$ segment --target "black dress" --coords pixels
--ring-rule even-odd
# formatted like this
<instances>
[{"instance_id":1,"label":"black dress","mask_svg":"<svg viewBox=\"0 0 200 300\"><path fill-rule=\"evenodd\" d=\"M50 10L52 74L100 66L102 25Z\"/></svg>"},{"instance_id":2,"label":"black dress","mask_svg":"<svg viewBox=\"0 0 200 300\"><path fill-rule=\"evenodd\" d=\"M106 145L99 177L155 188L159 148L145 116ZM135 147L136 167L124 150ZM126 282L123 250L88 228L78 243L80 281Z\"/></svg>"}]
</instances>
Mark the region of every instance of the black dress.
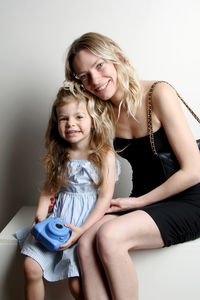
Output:
<instances>
[{"instance_id":1,"label":"black dress","mask_svg":"<svg viewBox=\"0 0 200 300\"><path fill-rule=\"evenodd\" d=\"M165 247L176 244L195 239L200 237L200 182L182 192L164 200L141 208L139 209L148 213L153 218L159 229L163 239ZM163 171L158 158L153 153L150 145L149 136L131 139L115 138L114 143L115 150L123 150L118 154L128 160L131 165L133 173L132 178L133 188L130 196L137 197L147 193L161 184L165 181ZM163 126L159 130L154 133L155 145L158 153L161 152L172 151L164 131Z\"/></svg>"}]
</instances>

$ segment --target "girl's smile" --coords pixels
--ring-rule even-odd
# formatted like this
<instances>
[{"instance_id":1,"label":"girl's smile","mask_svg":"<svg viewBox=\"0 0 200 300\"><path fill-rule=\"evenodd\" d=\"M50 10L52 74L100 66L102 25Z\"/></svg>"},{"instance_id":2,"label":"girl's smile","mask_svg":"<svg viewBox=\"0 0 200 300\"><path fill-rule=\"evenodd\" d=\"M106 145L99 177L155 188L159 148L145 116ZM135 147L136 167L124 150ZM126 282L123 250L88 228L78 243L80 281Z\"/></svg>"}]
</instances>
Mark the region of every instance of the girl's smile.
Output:
<instances>
[{"instance_id":1,"label":"girl's smile","mask_svg":"<svg viewBox=\"0 0 200 300\"><path fill-rule=\"evenodd\" d=\"M67 130L66 132L66 136L70 137L77 136L80 132L81 134L81 131L75 130Z\"/></svg>"}]
</instances>

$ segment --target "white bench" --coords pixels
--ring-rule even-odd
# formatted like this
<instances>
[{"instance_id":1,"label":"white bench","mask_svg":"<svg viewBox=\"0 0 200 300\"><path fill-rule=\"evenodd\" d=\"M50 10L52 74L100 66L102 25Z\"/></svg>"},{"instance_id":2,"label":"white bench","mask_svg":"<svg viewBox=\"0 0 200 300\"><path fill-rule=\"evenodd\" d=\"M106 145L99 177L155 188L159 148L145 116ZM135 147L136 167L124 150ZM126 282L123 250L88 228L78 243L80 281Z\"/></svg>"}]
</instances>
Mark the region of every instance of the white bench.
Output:
<instances>
[{"instance_id":1,"label":"white bench","mask_svg":"<svg viewBox=\"0 0 200 300\"><path fill-rule=\"evenodd\" d=\"M139 284L139 300L200 300L200 239L197 240L169 247L169 248L131 252L131 256L134 262L138 274ZM17 229L21 228L28 225L32 222L35 210L35 207L22 207L19 211L0 234L0 299L3 300L23 299L23 257L20 253L17 241L14 235ZM45 300L52 300L56 299L63 300L72 300L68 290L66 281L62 281L55 283L45 283L46 287L46 295ZM132 299L123 299L130 300Z\"/></svg>"},{"instance_id":2,"label":"white bench","mask_svg":"<svg viewBox=\"0 0 200 300\"><path fill-rule=\"evenodd\" d=\"M29 206L23 206L3 230L0 235L0 300L19 300L24 299L24 294L23 287L24 283L23 274L23 255L20 254L18 243L15 237L15 232L19 229L26 226L30 225L33 220L35 212L35 207ZM74 299L71 297L67 287L67 281L66 280L53 283L45 282L46 289L46 293L45 300L70 300Z\"/></svg>"}]
</instances>

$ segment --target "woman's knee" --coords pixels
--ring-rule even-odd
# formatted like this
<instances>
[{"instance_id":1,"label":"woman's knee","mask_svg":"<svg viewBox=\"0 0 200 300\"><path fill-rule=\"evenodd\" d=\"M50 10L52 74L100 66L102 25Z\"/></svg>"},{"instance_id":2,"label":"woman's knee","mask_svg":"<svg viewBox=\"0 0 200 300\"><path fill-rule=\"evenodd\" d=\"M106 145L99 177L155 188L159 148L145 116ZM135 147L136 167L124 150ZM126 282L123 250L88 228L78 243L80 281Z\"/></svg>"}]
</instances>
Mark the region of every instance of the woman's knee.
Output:
<instances>
[{"instance_id":1,"label":"woman's knee","mask_svg":"<svg viewBox=\"0 0 200 300\"><path fill-rule=\"evenodd\" d=\"M107 224L103 224L99 229L96 236L96 241L98 256L99 254L100 258L104 260L107 259L109 260L113 255L117 254L117 253L119 249L120 238L119 237L115 231L113 224L105 223Z\"/></svg>"},{"instance_id":2,"label":"woman's knee","mask_svg":"<svg viewBox=\"0 0 200 300\"><path fill-rule=\"evenodd\" d=\"M94 252L94 240L91 239L90 236L86 235L85 237L84 235L79 239L77 247L79 259L81 264L83 264L81 263L87 264L87 263L91 258Z\"/></svg>"},{"instance_id":3,"label":"woman's knee","mask_svg":"<svg viewBox=\"0 0 200 300\"><path fill-rule=\"evenodd\" d=\"M42 278L43 273L42 269L38 263L33 259L30 257L25 257L24 264L24 272L26 279L33 280L38 280Z\"/></svg>"}]
</instances>

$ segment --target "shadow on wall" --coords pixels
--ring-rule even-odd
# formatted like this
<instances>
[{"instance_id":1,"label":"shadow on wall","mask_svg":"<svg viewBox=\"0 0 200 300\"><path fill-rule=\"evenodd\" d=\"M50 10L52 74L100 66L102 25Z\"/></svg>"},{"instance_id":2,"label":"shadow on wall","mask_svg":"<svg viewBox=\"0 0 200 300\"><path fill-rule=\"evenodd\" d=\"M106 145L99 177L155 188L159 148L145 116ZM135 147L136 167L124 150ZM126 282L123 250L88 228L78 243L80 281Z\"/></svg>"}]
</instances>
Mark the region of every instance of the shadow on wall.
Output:
<instances>
[{"instance_id":1,"label":"shadow on wall","mask_svg":"<svg viewBox=\"0 0 200 300\"><path fill-rule=\"evenodd\" d=\"M122 158L119 156L117 156L120 162L121 170L120 176L118 181L116 183L115 187L114 198L122 197L127 197L130 195L132 188L132 172L131 167L128 161L123 158Z\"/></svg>"},{"instance_id":2,"label":"shadow on wall","mask_svg":"<svg viewBox=\"0 0 200 300\"><path fill-rule=\"evenodd\" d=\"M5 166L3 190L2 196L0 218L1 222L0 227L1 231L22 205L36 205L43 176L43 169L39 161L44 154L44 146L43 148L44 135L46 127L46 123L44 124L45 119L42 115L41 103L42 99L39 100L40 104L37 105L38 100L30 99L30 92L29 96L23 95L23 99L20 99L20 103L15 114L13 122L14 122L12 129L8 130L11 132L9 137L5 155L6 166Z\"/></svg>"}]
</instances>

